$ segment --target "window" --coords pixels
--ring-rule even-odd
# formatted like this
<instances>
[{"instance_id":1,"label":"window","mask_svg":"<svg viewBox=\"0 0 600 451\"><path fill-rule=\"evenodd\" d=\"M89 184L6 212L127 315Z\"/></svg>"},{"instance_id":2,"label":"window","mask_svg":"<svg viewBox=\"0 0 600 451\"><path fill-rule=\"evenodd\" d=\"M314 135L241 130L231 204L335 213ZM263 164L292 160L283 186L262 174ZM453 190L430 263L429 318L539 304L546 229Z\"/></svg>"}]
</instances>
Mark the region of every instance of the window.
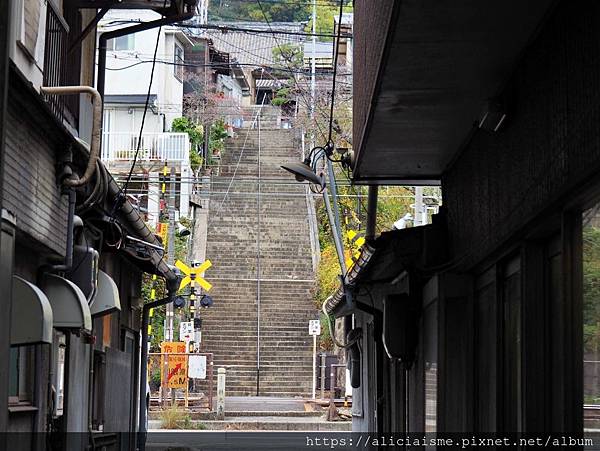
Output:
<instances>
[{"instance_id":1,"label":"window","mask_svg":"<svg viewBox=\"0 0 600 451\"><path fill-rule=\"evenodd\" d=\"M183 67L184 59L184 51L182 47L175 43L174 50L174 74L177 79L181 81L183 80L183 76L184 66Z\"/></svg>"},{"instance_id":2,"label":"window","mask_svg":"<svg viewBox=\"0 0 600 451\"><path fill-rule=\"evenodd\" d=\"M425 432L430 433L436 432L437 426L437 396L438 380L437 376L438 348L437 344L438 338L438 333L437 302L435 301L424 307L423 318L424 335L423 333L424 357L425 397Z\"/></svg>"},{"instance_id":3,"label":"window","mask_svg":"<svg viewBox=\"0 0 600 451\"><path fill-rule=\"evenodd\" d=\"M504 396L503 402L504 412L504 430L511 432L520 432L522 419L521 406L522 397L521 388L521 267L520 257L516 257L506 263L503 267L501 285L503 317L503 348Z\"/></svg>"},{"instance_id":4,"label":"window","mask_svg":"<svg viewBox=\"0 0 600 451\"><path fill-rule=\"evenodd\" d=\"M9 371L9 404L13 405L24 404L33 404L34 366L34 360L35 350L34 346L21 346L11 348L10 352Z\"/></svg>"},{"instance_id":5,"label":"window","mask_svg":"<svg viewBox=\"0 0 600 451\"><path fill-rule=\"evenodd\" d=\"M131 34L123 36L112 39L107 42L107 50L118 51L125 51L134 49L135 41L135 34Z\"/></svg>"},{"instance_id":6,"label":"window","mask_svg":"<svg viewBox=\"0 0 600 451\"><path fill-rule=\"evenodd\" d=\"M106 357L104 352L94 351L93 367L94 375L92 383L93 385L92 410L92 428L96 431L103 431L105 420L105 413L104 409L106 384Z\"/></svg>"},{"instance_id":7,"label":"window","mask_svg":"<svg viewBox=\"0 0 600 451\"><path fill-rule=\"evenodd\" d=\"M14 2L17 14L16 28L17 36L17 41L21 49L25 50L29 57L35 60L39 60L38 37L40 33L43 33L43 24L41 15L42 11L42 2L38 0L19 0ZM53 8L53 5L49 3L48 8Z\"/></svg>"},{"instance_id":8,"label":"window","mask_svg":"<svg viewBox=\"0 0 600 451\"><path fill-rule=\"evenodd\" d=\"M600 408L600 221L599 206L597 205L583 213L583 325L583 382L584 422L585 428L596 428L595 412Z\"/></svg>"},{"instance_id":9,"label":"window","mask_svg":"<svg viewBox=\"0 0 600 451\"><path fill-rule=\"evenodd\" d=\"M497 403L496 386L498 382L497 373L497 342L496 338L498 332L497 319L496 282L496 267L494 266L476 278L475 287L475 344L475 383L476 431L481 432L496 431L496 407Z\"/></svg>"}]
</instances>

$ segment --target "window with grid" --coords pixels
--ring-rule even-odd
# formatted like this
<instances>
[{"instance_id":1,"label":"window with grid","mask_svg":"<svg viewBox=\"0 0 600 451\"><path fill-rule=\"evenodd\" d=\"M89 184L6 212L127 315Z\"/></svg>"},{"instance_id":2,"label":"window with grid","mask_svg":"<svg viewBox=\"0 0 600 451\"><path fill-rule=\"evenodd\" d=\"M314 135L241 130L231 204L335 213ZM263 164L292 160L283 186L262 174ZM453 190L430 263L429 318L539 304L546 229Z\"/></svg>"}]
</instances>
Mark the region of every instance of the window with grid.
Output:
<instances>
[{"instance_id":1,"label":"window with grid","mask_svg":"<svg viewBox=\"0 0 600 451\"><path fill-rule=\"evenodd\" d=\"M184 65L183 67L184 61L184 52L183 48L179 45L175 43L174 50L174 74L176 78L180 81L184 80L183 79Z\"/></svg>"}]
</instances>

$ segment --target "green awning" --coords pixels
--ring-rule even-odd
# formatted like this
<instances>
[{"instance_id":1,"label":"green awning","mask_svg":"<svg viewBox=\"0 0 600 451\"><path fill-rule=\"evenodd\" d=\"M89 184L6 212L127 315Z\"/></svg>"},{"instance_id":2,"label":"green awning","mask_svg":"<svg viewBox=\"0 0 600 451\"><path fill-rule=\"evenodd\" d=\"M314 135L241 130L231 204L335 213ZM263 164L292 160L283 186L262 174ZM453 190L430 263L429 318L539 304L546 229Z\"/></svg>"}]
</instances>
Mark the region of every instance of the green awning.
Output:
<instances>
[{"instance_id":1,"label":"green awning","mask_svg":"<svg viewBox=\"0 0 600 451\"><path fill-rule=\"evenodd\" d=\"M92 317L100 316L121 310L120 300L118 288L113 279L107 274L101 270L98 271L97 292L90 306L91 313Z\"/></svg>"},{"instance_id":2,"label":"green awning","mask_svg":"<svg viewBox=\"0 0 600 451\"><path fill-rule=\"evenodd\" d=\"M42 290L32 283L25 280L17 276L12 276L12 299L10 341L11 346L15 346L42 343L52 343L53 314L50 302Z\"/></svg>"},{"instance_id":3,"label":"green awning","mask_svg":"<svg viewBox=\"0 0 600 451\"><path fill-rule=\"evenodd\" d=\"M70 281L57 275L48 274L44 276L42 288L48 299L52 308L54 323L54 328L61 328L82 329L91 333L92 325L91 312L84 294L77 286Z\"/></svg>"}]
</instances>

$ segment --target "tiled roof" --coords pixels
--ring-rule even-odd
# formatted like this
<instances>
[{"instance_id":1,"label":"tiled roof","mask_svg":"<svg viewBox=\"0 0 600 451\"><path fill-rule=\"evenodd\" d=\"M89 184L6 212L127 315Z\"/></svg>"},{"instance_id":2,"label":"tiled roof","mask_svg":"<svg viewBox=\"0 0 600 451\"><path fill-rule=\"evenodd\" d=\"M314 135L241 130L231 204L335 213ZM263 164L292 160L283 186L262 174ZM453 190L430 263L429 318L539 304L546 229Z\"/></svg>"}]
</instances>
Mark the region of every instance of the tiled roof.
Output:
<instances>
[{"instance_id":1,"label":"tiled roof","mask_svg":"<svg viewBox=\"0 0 600 451\"><path fill-rule=\"evenodd\" d=\"M230 31L224 33L217 30L208 30L205 35L213 41L215 48L221 51L228 53L242 65L246 65L267 66L275 64L273 57L273 49L284 44L296 44L301 45L303 41L303 36L285 35L280 34L274 35L267 32L271 30L301 32L304 24L296 23L272 23L270 29L266 23L246 22L215 23L215 24L239 28L247 28L264 30L266 32L261 34L248 32Z\"/></svg>"}]
</instances>

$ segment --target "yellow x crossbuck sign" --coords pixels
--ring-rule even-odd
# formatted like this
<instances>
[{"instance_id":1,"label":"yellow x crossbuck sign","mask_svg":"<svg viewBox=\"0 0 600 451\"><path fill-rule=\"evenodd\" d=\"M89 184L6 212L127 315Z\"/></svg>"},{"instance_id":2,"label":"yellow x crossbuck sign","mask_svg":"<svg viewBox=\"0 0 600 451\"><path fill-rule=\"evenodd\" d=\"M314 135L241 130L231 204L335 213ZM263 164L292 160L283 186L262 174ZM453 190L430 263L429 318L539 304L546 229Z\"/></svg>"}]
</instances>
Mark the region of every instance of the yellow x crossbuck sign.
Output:
<instances>
[{"instance_id":1,"label":"yellow x crossbuck sign","mask_svg":"<svg viewBox=\"0 0 600 451\"><path fill-rule=\"evenodd\" d=\"M346 258L346 265L349 269L360 256L360 248L365 244L365 237L353 230L349 230L346 234L350 249L349 250L349 254Z\"/></svg>"},{"instance_id":2,"label":"yellow x crossbuck sign","mask_svg":"<svg viewBox=\"0 0 600 451\"><path fill-rule=\"evenodd\" d=\"M190 267L178 259L174 265L183 272L185 275L180 284L179 290L181 290L190 283L193 288L197 282L205 291L209 291L212 287L210 283L200 276L203 273L213 265L210 260L204 261L200 266L196 267Z\"/></svg>"}]
</instances>

